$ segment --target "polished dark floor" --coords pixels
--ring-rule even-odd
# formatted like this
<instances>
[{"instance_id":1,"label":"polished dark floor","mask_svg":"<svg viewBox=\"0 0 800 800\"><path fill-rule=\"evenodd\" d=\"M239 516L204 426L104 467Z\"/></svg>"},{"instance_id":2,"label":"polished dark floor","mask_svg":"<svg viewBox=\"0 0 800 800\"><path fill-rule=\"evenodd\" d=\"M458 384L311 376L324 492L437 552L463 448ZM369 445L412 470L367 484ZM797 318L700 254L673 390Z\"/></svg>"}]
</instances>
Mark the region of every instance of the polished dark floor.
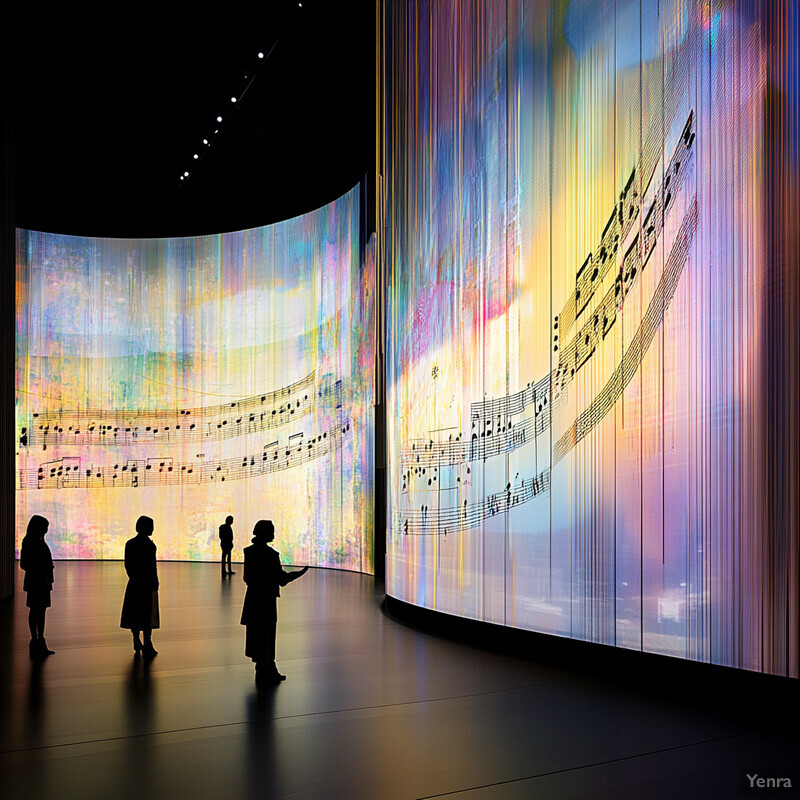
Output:
<instances>
[{"instance_id":1,"label":"polished dark floor","mask_svg":"<svg viewBox=\"0 0 800 800\"><path fill-rule=\"evenodd\" d=\"M796 789L765 793L749 789L745 773L799 778L796 727L775 725L775 713L762 717L745 696L731 696L729 710L676 701L675 687L634 688L593 674L588 664L572 671L453 643L399 624L382 613L373 579L362 575L316 569L285 589L279 604L278 663L289 679L274 690L256 691L252 664L243 656L244 630L238 623L243 595L241 572L222 583L216 564L159 563L162 628L153 635L159 656L150 663L133 657L129 634L117 628L125 580L122 563L58 562L52 608L48 611L47 641L57 653L39 665L29 660L24 592L0 606L2 713L0 725L0 798L112 798L422 798L707 798L797 796ZM786 716L796 720L797 708L786 708Z\"/></svg>"}]
</instances>

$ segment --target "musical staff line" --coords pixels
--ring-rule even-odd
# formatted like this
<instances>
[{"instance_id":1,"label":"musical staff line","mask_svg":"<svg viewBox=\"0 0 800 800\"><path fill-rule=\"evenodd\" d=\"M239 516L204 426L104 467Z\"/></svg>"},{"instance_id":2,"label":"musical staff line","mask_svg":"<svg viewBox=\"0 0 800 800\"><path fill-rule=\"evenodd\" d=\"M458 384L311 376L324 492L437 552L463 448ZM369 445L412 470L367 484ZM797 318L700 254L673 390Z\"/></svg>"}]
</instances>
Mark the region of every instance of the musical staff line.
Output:
<instances>
[{"instance_id":1,"label":"musical staff line","mask_svg":"<svg viewBox=\"0 0 800 800\"><path fill-rule=\"evenodd\" d=\"M639 327L621 363L596 399L559 440L553 451L553 467L606 416L639 369L642 359L663 320L664 311L674 296L697 226L697 201L695 197L682 223L661 279ZM440 536L473 528L486 519L499 514L504 514L548 490L550 486L550 468L514 487L509 483L503 491L488 495L481 502L470 504L465 500L462 506L453 506L431 510L425 504L418 510L405 510L396 512L393 530L395 534L422 536Z\"/></svg>"},{"instance_id":2,"label":"musical staff line","mask_svg":"<svg viewBox=\"0 0 800 800\"><path fill-rule=\"evenodd\" d=\"M644 220L641 232L637 233L625 254L614 283L579 331L559 353L559 362L554 375L553 382L557 397L574 378L577 373L590 359L599 343L604 339L613 326L628 294L648 264L664 226L664 222L671 203L681 186L688 167L693 159L693 151L686 154L682 169L669 173L665 179L663 191L659 193L653 202ZM670 178L675 175L670 189ZM553 349L558 352L558 345Z\"/></svg>"},{"instance_id":3,"label":"musical staff line","mask_svg":"<svg viewBox=\"0 0 800 800\"><path fill-rule=\"evenodd\" d=\"M140 411L132 410L63 410L32 413L30 426L22 429L19 444L30 447L41 445L43 450L50 444L89 446L109 445L126 446L141 444L200 441L207 439L227 439L277 428L312 412L316 400L325 390L314 391L315 375L313 370L308 376L282 389L224 404L186 409Z\"/></svg>"},{"instance_id":4,"label":"musical staff line","mask_svg":"<svg viewBox=\"0 0 800 800\"><path fill-rule=\"evenodd\" d=\"M234 457L206 463L201 454L195 462L175 463L173 457L157 457L127 460L111 466L94 467L93 463L84 468L81 457L64 457L40 464L38 468L18 470L19 490L120 488L133 488L164 485L185 485L238 480L290 469L320 458L338 449L350 430L350 422L346 421L306 440L302 433L292 437L293 442L282 447L277 440L265 446L261 453L239 457Z\"/></svg>"},{"instance_id":5,"label":"musical staff line","mask_svg":"<svg viewBox=\"0 0 800 800\"><path fill-rule=\"evenodd\" d=\"M560 438L553 449L553 466L557 463L607 415L638 370L643 358L663 320L664 314L673 297L682 273L697 226L697 200L695 195L691 208L685 216L658 286L638 328L620 363L601 391L587 408Z\"/></svg>"},{"instance_id":6,"label":"musical staff line","mask_svg":"<svg viewBox=\"0 0 800 800\"><path fill-rule=\"evenodd\" d=\"M649 190L655 171L655 161L650 168L641 196L634 185L638 167L634 168L603 231L599 245L594 252L589 254L576 275L576 288L566 302L559 315L555 317L553 341L556 350L558 341L563 339L586 308L604 279L616 261L616 253L625 241L641 211L641 203ZM692 109L665 173L664 182L656 191L656 203L661 199L661 211L665 210L675 193L675 180L681 180L685 171L686 157L694 141ZM642 228L648 228L648 218Z\"/></svg>"},{"instance_id":7,"label":"musical staff line","mask_svg":"<svg viewBox=\"0 0 800 800\"><path fill-rule=\"evenodd\" d=\"M486 519L505 513L526 503L549 490L550 484L550 470L546 469L537 475L525 480L514 486L509 483L503 491L488 495L479 502L470 504L465 500L463 505L431 510L423 505L419 510L404 510L394 513L393 533L400 535L429 536L445 536L450 533L458 533L474 527Z\"/></svg>"},{"instance_id":8,"label":"musical staff line","mask_svg":"<svg viewBox=\"0 0 800 800\"><path fill-rule=\"evenodd\" d=\"M482 460L516 450L549 428L550 422L549 405L545 404L534 416L514 424L498 415L497 425L493 426L491 422L480 433L474 432L470 440L465 440L458 437L447 442L419 441L401 450L401 465L404 470L412 470L420 466L429 467L443 467L471 461Z\"/></svg>"},{"instance_id":9,"label":"musical staff line","mask_svg":"<svg viewBox=\"0 0 800 800\"><path fill-rule=\"evenodd\" d=\"M439 467L489 458L513 451L535 438L549 428L551 419L549 397L555 402L595 352L597 346L611 330L630 290L649 262L663 229L666 216L693 163L694 155L692 148L695 135L692 131L693 112L690 113L663 184L652 202L643 222L641 232L637 233L627 250L614 283L582 328L561 352L558 365L553 372L512 395L471 403L472 437L468 442L460 436L445 442L418 440L401 450L401 466L405 472L416 468ZM508 417L524 412L532 404L535 416L514 424ZM671 251L671 258L685 231L683 226Z\"/></svg>"},{"instance_id":10,"label":"musical staff line","mask_svg":"<svg viewBox=\"0 0 800 800\"><path fill-rule=\"evenodd\" d=\"M506 418L505 425L484 430L481 437L468 441L458 438L447 442L421 441L401 450L401 466L405 472L422 468L450 466L466 462L480 460L510 452L533 440L551 426L550 405L544 401L551 376L547 376L536 383L513 395L480 403L473 403L473 428L478 421L487 424L475 410L489 407L493 409L525 409L529 403L527 399L538 398L535 416L514 424ZM560 439L553 451L554 465L608 413L637 370L642 358L652 341L664 311L671 301L696 228L697 210L695 197L677 235L660 281L642 320L622 361L600 394ZM554 379L560 378L557 371Z\"/></svg>"}]
</instances>

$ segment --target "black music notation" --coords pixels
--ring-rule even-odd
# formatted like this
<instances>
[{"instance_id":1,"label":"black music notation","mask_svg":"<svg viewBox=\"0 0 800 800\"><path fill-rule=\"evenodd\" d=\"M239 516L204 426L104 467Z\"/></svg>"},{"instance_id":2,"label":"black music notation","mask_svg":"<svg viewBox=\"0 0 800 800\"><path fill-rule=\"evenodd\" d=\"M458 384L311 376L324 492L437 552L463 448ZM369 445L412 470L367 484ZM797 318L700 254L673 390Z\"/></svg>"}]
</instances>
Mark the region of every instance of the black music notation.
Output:
<instances>
[{"instance_id":1,"label":"black music notation","mask_svg":"<svg viewBox=\"0 0 800 800\"><path fill-rule=\"evenodd\" d=\"M315 371L300 380L280 389L228 403L196 408L145 411L123 410L63 410L32 413L30 425L22 429L19 440L21 446L42 446L43 451L50 445L96 446L101 445L124 446L159 443L228 439L280 427L311 412L320 398L331 394L341 406L341 380L335 385L315 388Z\"/></svg>"},{"instance_id":2,"label":"black music notation","mask_svg":"<svg viewBox=\"0 0 800 800\"><path fill-rule=\"evenodd\" d=\"M443 442L417 440L401 450L401 465L404 470L413 471L422 467L441 467L472 461L483 460L515 450L533 440L550 426L549 404L544 404L541 410L536 412L533 416L515 423L506 416L498 415L493 418L478 418L473 421L470 439L463 438L459 435Z\"/></svg>"},{"instance_id":3,"label":"black music notation","mask_svg":"<svg viewBox=\"0 0 800 800\"><path fill-rule=\"evenodd\" d=\"M205 483L217 483L254 477L293 468L320 458L338 449L342 441L350 432L350 421L345 422L308 438L302 433L292 435L283 447L277 440L265 446L261 453L206 462L202 453L194 462L175 463L172 457L155 457L143 459L131 459L109 466L85 465L80 457L64 457L40 464L38 468L19 470L19 490L83 488L133 488L168 485L187 485Z\"/></svg>"},{"instance_id":4,"label":"black music notation","mask_svg":"<svg viewBox=\"0 0 800 800\"><path fill-rule=\"evenodd\" d=\"M431 509L428 505L423 505L418 509L396 512L393 524L393 533L400 535L408 535L421 536L425 535L444 536L473 528L483 521L498 515L505 514L549 490L550 486L550 470L546 469L537 475L513 485L509 483L504 490L486 496L479 502L470 504L465 500L462 505Z\"/></svg>"},{"instance_id":5,"label":"black music notation","mask_svg":"<svg viewBox=\"0 0 800 800\"><path fill-rule=\"evenodd\" d=\"M603 388L588 407L559 439L553 449L553 466L557 463L609 413L640 367L643 358L663 321L665 311L671 302L680 279L697 226L697 200L695 195L692 205L683 220L669 256L660 281L637 330L620 363Z\"/></svg>"},{"instance_id":6,"label":"black music notation","mask_svg":"<svg viewBox=\"0 0 800 800\"><path fill-rule=\"evenodd\" d=\"M559 344L569 332L575 322L586 309L604 278L616 262L617 252L625 241L640 213L642 200L648 193L655 171L653 163L640 194L634 183L638 167L634 168L602 233L600 243L594 252L589 254L576 275L576 288L566 302L560 314L554 318L553 333L554 351L558 351ZM686 171L687 157L692 150L694 139L692 110L689 115L669 164L665 171L663 183L655 192L656 198L653 202L642 226L643 240L639 248L644 250L657 235L654 231L656 225L663 225L663 218L677 190L677 182L682 181Z\"/></svg>"},{"instance_id":7,"label":"black music notation","mask_svg":"<svg viewBox=\"0 0 800 800\"><path fill-rule=\"evenodd\" d=\"M635 235L624 256L613 285L590 315L580 330L571 340L568 345L559 351L559 361L553 377L553 386L555 398L561 393L593 355L598 345L613 327L626 298L639 276L644 272L663 229L666 216L693 159L693 151L684 154L684 162L677 162L665 178L662 190L653 201L646 215L640 232Z\"/></svg>"},{"instance_id":8,"label":"black music notation","mask_svg":"<svg viewBox=\"0 0 800 800\"><path fill-rule=\"evenodd\" d=\"M506 416L520 414L532 406L536 415L540 414L548 406L550 394L550 376L547 375L535 383L530 383L523 389L513 394L471 403L470 412L472 421L500 416Z\"/></svg>"},{"instance_id":9,"label":"black music notation","mask_svg":"<svg viewBox=\"0 0 800 800\"><path fill-rule=\"evenodd\" d=\"M550 403L555 402L580 370L593 356L598 345L611 330L628 294L647 265L663 230L666 217L693 164L694 152L693 111L689 116L661 185L650 205L639 231L628 246L613 285L579 331L559 353L559 363L552 373L512 395L471 403L472 430L469 442L460 435L447 441L417 440L400 450L405 482L409 485L415 469L447 466L469 461L479 460L510 452L533 440L550 427ZM532 405L535 416L515 423L509 417L523 412ZM616 259L603 260L606 275ZM616 225L622 230L627 223L618 216ZM595 275L592 291L592 296L600 281Z\"/></svg>"}]
</instances>

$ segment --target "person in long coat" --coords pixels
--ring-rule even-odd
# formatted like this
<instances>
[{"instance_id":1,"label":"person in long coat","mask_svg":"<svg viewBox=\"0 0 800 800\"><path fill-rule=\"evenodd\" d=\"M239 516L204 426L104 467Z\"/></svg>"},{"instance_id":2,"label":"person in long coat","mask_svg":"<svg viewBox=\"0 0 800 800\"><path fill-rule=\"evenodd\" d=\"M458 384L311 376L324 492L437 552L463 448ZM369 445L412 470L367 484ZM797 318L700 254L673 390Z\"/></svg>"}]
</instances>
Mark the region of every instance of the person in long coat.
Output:
<instances>
[{"instance_id":1,"label":"person in long coat","mask_svg":"<svg viewBox=\"0 0 800 800\"><path fill-rule=\"evenodd\" d=\"M279 673L275 661L276 627L277 623L277 599L280 595L280 588L297 579L307 572L308 566L297 572L285 572L282 568L279 554L268 545L274 540L274 526L271 520L259 520L254 526L252 544L244 549L244 581L247 586L241 619L241 624L246 626L246 639L245 654L255 663L256 679L258 683L276 683L285 680L285 676Z\"/></svg>"},{"instance_id":2,"label":"person in long coat","mask_svg":"<svg viewBox=\"0 0 800 800\"><path fill-rule=\"evenodd\" d=\"M51 606L51 592L54 581L54 566L50 549L44 540L49 527L49 521L42 516L33 515L29 521L26 533L21 545L20 566L25 573L23 588L27 595L26 604L29 609L28 620L31 637L29 652L31 658L44 657L55 653L47 647L44 635L46 609Z\"/></svg>"},{"instance_id":3,"label":"person in long coat","mask_svg":"<svg viewBox=\"0 0 800 800\"><path fill-rule=\"evenodd\" d=\"M157 653L152 644L152 630L160 627L158 592L159 585L156 561L156 545L151 539L154 527L152 518L140 515L136 524L137 535L125 543L125 568L129 579L126 588L121 615L120 627L132 631L134 652L149 657L154 657ZM140 638L140 631L143 635L144 643Z\"/></svg>"}]
</instances>

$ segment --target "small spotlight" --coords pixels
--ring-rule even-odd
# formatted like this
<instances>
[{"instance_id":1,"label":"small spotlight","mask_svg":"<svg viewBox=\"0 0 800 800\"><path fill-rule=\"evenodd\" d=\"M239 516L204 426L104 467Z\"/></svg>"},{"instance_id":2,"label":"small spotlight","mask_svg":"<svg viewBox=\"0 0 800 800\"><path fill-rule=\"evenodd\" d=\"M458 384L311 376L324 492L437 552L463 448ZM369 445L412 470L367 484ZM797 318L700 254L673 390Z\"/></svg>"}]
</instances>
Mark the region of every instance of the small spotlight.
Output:
<instances>
[{"instance_id":1,"label":"small spotlight","mask_svg":"<svg viewBox=\"0 0 800 800\"><path fill-rule=\"evenodd\" d=\"M186 171L184 172L184 176L188 177L190 172Z\"/></svg>"},{"instance_id":2,"label":"small spotlight","mask_svg":"<svg viewBox=\"0 0 800 800\"><path fill-rule=\"evenodd\" d=\"M208 145L209 143L207 139L203 139L203 143L204 145Z\"/></svg>"},{"instance_id":3,"label":"small spotlight","mask_svg":"<svg viewBox=\"0 0 800 800\"><path fill-rule=\"evenodd\" d=\"M217 128L214 132L214 134L218 134L218 130Z\"/></svg>"},{"instance_id":4,"label":"small spotlight","mask_svg":"<svg viewBox=\"0 0 800 800\"><path fill-rule=\"evenodd\" d=\"M236 103L236 97L231 97L231 101L232 103Z\"/></svg>"},{"instance_id":5,"label":"small spotlight","mask_svg":"<svg viewBox=\"0 0 800 800\"><path fill-rule=\"evenodd\" d=\"M222 122L222 117L220 116L219 115L216 119L217 122Z\"/></svg>"},{"instance_id":6,"label":"small spotlight","mask_svg":"<svg viewBox=\"0 0 800 800\"><path fill-rule=\"evenodd\" d=\"M264 57L263 51L258 53L258 58L261 59L265 58Z\"/></svg>"},{"instance_id":7,"label":"small spotlight","mask_svg":"<svg viewBox=\"0 0 800 800\"><path fill-rule=\"evenodd\" d=\"M194 154L193 157L194 159L198 159L199 158L198 154Z\"/></svg>"},{"instance_id":8,"label":"small spotlight","mask_svg":"<svg viewBox=\"0 0 800 800\"><path fill-rule=\"evenodd\" d=\"M180 178L180 180L184 180L185 178L185 176L181 175Z\"/></svg>"}]
</instances>

